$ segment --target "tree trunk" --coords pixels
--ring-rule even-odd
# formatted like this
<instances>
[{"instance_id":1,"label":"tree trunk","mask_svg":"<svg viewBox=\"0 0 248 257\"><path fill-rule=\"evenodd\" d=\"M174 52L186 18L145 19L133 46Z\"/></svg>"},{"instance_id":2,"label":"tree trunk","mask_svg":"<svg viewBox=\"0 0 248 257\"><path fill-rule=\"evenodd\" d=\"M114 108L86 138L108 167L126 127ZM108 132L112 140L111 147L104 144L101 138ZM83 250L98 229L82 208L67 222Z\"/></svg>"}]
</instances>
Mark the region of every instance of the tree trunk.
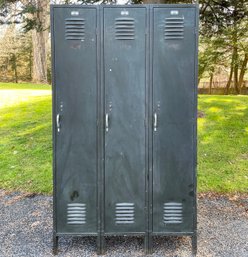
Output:
<instances>
[{"instance_id":1,"label":"tree trunk","mask_svg":"<svg viewBox=\"0 0 248 257\"><path fill-rule=\"evenodd\" d=\"M238 80L238 44L237 27L236 16L234 17L233 32L233 63L234 87L237 94L241 93L240 92ZM237 6L235 4L234 9L235 7L234 11L236 11Z\"/></svg>"},{"instance_id":2,"label":"tree trunk","mask_svg":"<svg viewBox=\"0 0 248 257\"><path fill-rule=\"evenodd\" d=\"M239 83L238 81L239 85L239 88L242 89L244 78L245 73L248 60L248 55L246 52L245 55L243 62L242 63L239 79Z\"/></svg>"},{"instance_id":3,"label":"tree trunk","mask_svg":"<svg viewBox=\"0 0 248 257\"><path fill-rule=\"evenodd\" d=\"M234 46L234 65L233 69L234 77L234 87L237 94L241 93L240 92L238 80L238 51L237 46Z\"/></svg>"},{"instance_id":4,"label":"tree trunk","mask_svg":"<svg viewBox=\"0 0 248 257\"><path fill-rule=\"evenodd\" d=\"M212 94L212 90L213 78L213 73L211 73L210 77L209 90L209 94Z\"/></svg>"},{"instance_id":5,"label":"tree trunk","mask_svg":"<svg viewBox=\"0 0 248 257\"><path fill-rule=\"evenodd\" d=\"M201 78L201 77L198 76L198 86L199 86Z\"/></svg>"},{"instance_id":6,"label":"tree trunk","mask_svg":"<svg viewBox=\"0 0 248 257\"><path fill-rule=\"evenodd\" d=\"M43 32L39 32L35 30L33 30L32 33L33 53L33 74L32 78L34 82L48 83L47 82L47 69L46 56L45 41L44 37Z\"/></svg>"},{"instance_id":7,"label":"tree trunk","mask_svg":"<svg viewBox=\"0 0 248 257\"><path fill-rule=\"evenodd\" d=\"M230 88L233 75L233 66L231 63L231 68L228 80L225 91L225 94L228 95L229 94L229 90Z\"/></svg>"},{"instance_id":8,"label":"tree trunk","mask_svg":"<svg viewBox=\"0 0 248 257\"><path fill-rule=\"evenodd\" d=\"M29 79L32 80L32 48L31 51L29 53Z\"/></svg>"},{"instance_id":9,"label":"tree trunk","mask_svg":"<svg viewBox=\"0 0 248 257\"><path fill-rule=\"evenodd\" d=\"M46 52L48 36L47 27L47 12L49 4L48 0L43 1L39 0L36 0L36 6L38 10L34 15L32 19L36 19L38 26L38 27L33 30L32 33L33 55L33 74L32 78L34 82L45 83L47 83L47 50Z\"/></svg>"},{"instance_id":10,"label":"tree trunk","mask_svg":"<svg viewBox=\"0 0 248 257\"><path fill-rule=\"evenodd\" d=\"M13 54L13 67L14 71L15 83L18 83L18 78L17 69L16 56L17 55Z\"/></svg>"}]
</instances>

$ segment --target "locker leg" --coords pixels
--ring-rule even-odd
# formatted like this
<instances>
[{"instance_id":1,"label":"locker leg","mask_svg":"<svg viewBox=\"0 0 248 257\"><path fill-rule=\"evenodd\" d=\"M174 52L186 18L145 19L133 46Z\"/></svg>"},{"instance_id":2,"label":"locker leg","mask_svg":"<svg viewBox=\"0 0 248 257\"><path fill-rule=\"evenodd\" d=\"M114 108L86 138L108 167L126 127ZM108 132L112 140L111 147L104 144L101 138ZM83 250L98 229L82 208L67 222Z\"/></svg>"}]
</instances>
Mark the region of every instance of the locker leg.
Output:
<instances>
[{"instance_id":1,"label":"locker leg","mask_svg":"<svg viewBox=\"0 0 248 257\"><path fill-rule=\"evenodd\" d=\"M58 253L58 236L54 235L53 238L53 255L57 255Z\"/></svg>"},{"instance_id":2,"label":"locker leg","mask_svg":"<svg viewBox=\"0 0 248 257\"><path fill-rule=\"evenodd\" d=\"M105 240L104 236L98 236L97 243L97 254L100 255L104 255L105 253Z\"/></svg>"},{"instance_id":3,"label":"locker leg","mask_svg":"<svg viewBox=\"0 0 248 257\"><path fill-rule=\"evenodd\" d=\"M145 244L145 254L147 255L152 254L153 250L152 252L152 236L149 234L148 233L145 237L144 246Z\"/></svg>"},{"instance_id":4,"label":"locker leg","mask_svg":"<svg viewBox=\"0 0 248 257\"><path fill-rule=\"evenodd\" d=\"M196 256L197 252L197 237L196 233L192 236L191 241L192 239L192 256Z\"/></svg>"}]
</instances>

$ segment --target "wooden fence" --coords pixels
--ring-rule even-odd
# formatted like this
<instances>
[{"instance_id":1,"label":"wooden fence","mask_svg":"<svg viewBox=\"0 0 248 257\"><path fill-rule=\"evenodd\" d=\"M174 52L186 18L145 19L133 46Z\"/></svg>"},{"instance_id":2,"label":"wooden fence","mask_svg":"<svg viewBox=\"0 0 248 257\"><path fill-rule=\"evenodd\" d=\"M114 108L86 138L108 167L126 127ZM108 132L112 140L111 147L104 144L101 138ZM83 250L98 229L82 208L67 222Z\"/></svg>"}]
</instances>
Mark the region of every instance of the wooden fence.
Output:
<instances>
[{"instance_id":1,"label":"wooden fence","mask_svg":"<svg viewBox=\"0 0 248 257\"><path fill-rule=\"evenodd\" d=\"M212 83L211 94L215 94L220 95L226 94L226 89L227 81L215 81ZM208 82L200 82L198 86L198 93L201 94L209 94L210 92L210 83ZM240 94L248 95L248 80L244 81L242 87L240 91ZM236 92L234 88L234 82L231 82L231 83L228 94L236 94Z\"/></svg>"}]
</instances>

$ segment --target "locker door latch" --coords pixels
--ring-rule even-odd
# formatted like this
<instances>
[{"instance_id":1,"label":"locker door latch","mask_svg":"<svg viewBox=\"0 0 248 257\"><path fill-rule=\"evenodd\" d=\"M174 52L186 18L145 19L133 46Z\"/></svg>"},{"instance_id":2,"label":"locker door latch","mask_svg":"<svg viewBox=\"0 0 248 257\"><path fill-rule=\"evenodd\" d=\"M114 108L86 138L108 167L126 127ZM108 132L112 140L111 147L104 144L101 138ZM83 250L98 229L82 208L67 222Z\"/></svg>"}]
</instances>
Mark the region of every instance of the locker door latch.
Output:
<instances>
[{"instance_id":1,"label":"locker door latch","mask_svg":"<svg viewBox=\"0 0 248 257\"><path fill-rule=\"evenodd\" d=\"M154 114L154 122L153 127L154 131L157 131L158 123L158 119L156 111Z\"/></svg>"},{"instance_id":2,"label":"locker door latch","mask_svg":"<svg viewBox=\"0 0 248 257\"><path fill-rule=\"evenodd\" d=\"M61 125L60 122L60 114L57 114L56 119L57 131L60 132Z\"/></svg>"},{"instance_id":3,"label":"locker door latch","mask_svg":"<svg viewBox=\"0 0 248 257\"><path fill-rule=\"evenodd\" d=\"M107 112L105 115L105 127L107 133L109 130L109 115Z\"/></svg>"}]
</instances>

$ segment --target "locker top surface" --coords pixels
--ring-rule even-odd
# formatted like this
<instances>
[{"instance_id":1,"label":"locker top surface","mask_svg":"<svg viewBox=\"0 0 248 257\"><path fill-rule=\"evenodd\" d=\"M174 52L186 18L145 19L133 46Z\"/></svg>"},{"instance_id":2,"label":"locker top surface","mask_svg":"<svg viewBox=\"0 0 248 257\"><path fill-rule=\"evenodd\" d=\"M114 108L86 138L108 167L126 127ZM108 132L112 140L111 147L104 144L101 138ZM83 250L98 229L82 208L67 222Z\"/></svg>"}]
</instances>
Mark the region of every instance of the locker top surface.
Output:
<instances>
[{"instance_id":1,"label":"locker top surface","mask_svg":"<svg viewBox=\"0 0 248 257\"><path fill-rule=\"evenodd\" d=\"M87 5L71 4L73 5L65 4L51 4L50 7L53 8L95 8L198 8L199 6L199 4L138 4L120 5L113 4L105 5L107 4L93 5Z\"/></svg>"}]
</instances>

